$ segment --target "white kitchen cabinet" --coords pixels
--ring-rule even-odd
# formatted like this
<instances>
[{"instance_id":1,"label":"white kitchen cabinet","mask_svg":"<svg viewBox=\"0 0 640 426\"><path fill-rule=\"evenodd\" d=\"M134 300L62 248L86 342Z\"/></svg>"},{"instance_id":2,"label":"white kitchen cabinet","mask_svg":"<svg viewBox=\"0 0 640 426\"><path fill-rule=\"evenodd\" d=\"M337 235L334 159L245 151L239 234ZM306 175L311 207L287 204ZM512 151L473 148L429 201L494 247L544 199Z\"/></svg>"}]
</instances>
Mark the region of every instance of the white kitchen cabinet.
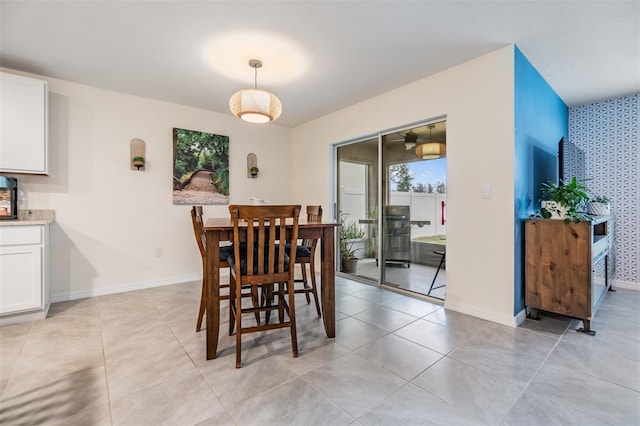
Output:
<instances>
[{"instance_id":1,"label":"white kitchen cabinet","mask_svg":"<svg viewBox=\"0 0 640 426\"><path fill-rule=\"evenodd\" d=\"M44 81L0 71L0 172L13 173L40 174L48 174L48 116L47 83Z\"/></svg>"},{"instance_id":2,"label":"white kitchen cabinet","mask_svg":"<svg viewBox=\"0 0 640 426\"><path fill-rule=\"evenodd\" d=\"M49 306L48 271L48 235L49 225L27 225L23 226L0 226L0 324L4 324L44 318Z\"/></svg>"}]
</instances>

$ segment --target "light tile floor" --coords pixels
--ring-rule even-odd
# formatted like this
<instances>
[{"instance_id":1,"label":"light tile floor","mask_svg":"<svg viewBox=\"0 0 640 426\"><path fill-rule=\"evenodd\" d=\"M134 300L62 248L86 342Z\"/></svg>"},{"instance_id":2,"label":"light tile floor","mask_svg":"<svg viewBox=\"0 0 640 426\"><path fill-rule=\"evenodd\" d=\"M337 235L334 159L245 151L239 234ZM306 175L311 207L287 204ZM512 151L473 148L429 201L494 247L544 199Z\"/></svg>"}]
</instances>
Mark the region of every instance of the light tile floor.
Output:
<instances>
[{"instance_id":1,"label":"light tile floor","mask_svg":"<svg viewBox=\"0 0 640 426\"><path fill-rule=\"evenodd\" d=\"M545 316L538 322L529 320L515 329L446 310L441 306L340 278L337 282L337 337L328 339L312 305L297 304L300 357L292 359L287 329L248 337L243 342L243 368L235 369L234 338L226 335L227 323L222 324L218 359L205 361L205 333L194 333L200 286L194 282L52 305L48 319L0 328L0 424L5 425L342 425L638 425L640 420L640 292L621 290L607 295L591 325L598 332L594 338L574 331L580 322L557 316Z\"/></svg>"},{"instance_id":2,"label":"light tile floor","mask_svg":"<svg viewBox=\"0 0 640 426\"><path fill-rule=\"evenodd\" d=\"M437 267L413 263L407 268L404 264L396 262L390 262L386 264L385 273L385 284L389 286L423 295L427 295L442 300L446 299L446 263L436 275ZM375 260L371 258L365 258L358 261L357 267L355 275L372 281L377 283L380 273L380 269ZM430 294L429 291L435 275L436 279Z\"/></svg>"}]
</instances>

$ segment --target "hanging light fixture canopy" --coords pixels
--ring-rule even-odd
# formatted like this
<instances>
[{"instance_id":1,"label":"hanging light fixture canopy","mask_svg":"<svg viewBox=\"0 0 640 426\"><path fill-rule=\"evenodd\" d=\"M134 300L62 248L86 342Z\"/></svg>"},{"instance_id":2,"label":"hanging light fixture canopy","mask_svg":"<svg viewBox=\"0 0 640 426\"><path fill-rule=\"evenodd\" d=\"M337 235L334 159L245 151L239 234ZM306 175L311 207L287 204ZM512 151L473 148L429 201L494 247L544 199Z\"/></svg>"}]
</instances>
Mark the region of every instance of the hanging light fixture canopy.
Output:
<instances>
[{"instance_id":1,"label":"hanging light fixture canopy","mask_svg":"<svg viewBox=\"0 0 640 426\"><path fill-rule=\"evenodd\" d=\"M235 116L245 121L253 123L265 123L276 120L280 115L282 111L282 106L280 100L273 94L264 90L257 89L257 69L262 67L262 62L254 59L249 61L249 66L254 68L254 89L244 89L237 92L230 98L229 105L230 109Z\"/></svg>"},{"instance_id":2,"label":"hanging light fixture canopy","mask_svg":"<svg viewBox=\"0 0 640 426\"><path fill-rule=\"evenodd\" d=\"M417 146L415 150L417 156L425 160L434 159L440 158L446 156L446 145L443 143L437 142L429 142ZM431 131L436 125L432 124L428 126L430 130L429 139L431 141Z\"/></svg>"}]
</instances>

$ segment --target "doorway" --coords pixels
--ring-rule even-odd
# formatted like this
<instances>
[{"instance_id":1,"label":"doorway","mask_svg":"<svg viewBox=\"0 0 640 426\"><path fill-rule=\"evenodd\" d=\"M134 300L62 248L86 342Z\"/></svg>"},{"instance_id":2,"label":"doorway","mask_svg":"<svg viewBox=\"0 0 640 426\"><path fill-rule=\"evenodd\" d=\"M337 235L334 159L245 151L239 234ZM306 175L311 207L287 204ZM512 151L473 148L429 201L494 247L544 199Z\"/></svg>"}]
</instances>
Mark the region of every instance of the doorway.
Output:
<instances>
[{"instance_id":1,"label":"doorway","mask_svg":"<svg viewBox=\"0 0 640 426\"><path fill-rule=\"evenodd\" d=\"M355 279L377 285L391 287L444 300L446 295L446 120L441 118L402 129L382 132L375 136L336 146L337 194L338 210L342 225L339 231L339 252L358 258L354 266L345 268L342 257L338 263L341 273Z\"/></svg>"}]
</instances>

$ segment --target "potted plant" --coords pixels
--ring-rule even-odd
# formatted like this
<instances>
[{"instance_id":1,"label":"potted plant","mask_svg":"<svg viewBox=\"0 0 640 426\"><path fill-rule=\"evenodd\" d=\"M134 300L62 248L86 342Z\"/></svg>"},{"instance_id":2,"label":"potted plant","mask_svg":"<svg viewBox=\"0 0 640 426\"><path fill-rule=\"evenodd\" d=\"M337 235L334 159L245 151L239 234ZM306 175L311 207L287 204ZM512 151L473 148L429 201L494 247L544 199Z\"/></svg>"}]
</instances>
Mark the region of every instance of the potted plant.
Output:
<instances>
[{"instance_id":1,"label":"potted plant","mask_svg":"<svg viewBox=\"0 0 640 426\"><path fill-rule=\"evenodd\" d=\"M260 169L256 166L252 166L250 169L250 174L253 178L257 177L259 170Z\"/></svg>"},{"instance_id":2,"label":"potted plant","mask_svg":"<svg viewBox=\"0 0 640 426\"><path fill-rule=\"evenodd\" d=\"M589 207L589 213L595 215L610 215L610 200L605 196L596 196L591 199L588 205Z\"/></svg>"},{"instance_id":3,"label":"potted plant","mask_svg":"<svg viewBox=\"0 0 640 426\"><path fill-rule=\"evenodd\" d=\"M365 232L359 225L354 222L347 223L345 218L346 214L340 214L340 221L341 225L339 228L339 244L342 269L343 272L352 273L356 272L357 264L356 249L353 247L356 241L365 237Z\"/></svg>"},{"instance_id":4,"label":"potted plant","mask_svg":"<svg viewBox=\"0 0 640 426\"><path fill-rule=\"evenodd\" d=\"M145 165L145 161L144 157L140 156L136 156L132 158L132 163L138 170Z\"/></svg>"},{"instance_id":5,"label":"potted plant","mask_svg":"<svg viewBox=\"0 0 640 426\"><path fill-rule=\"evenodd\" d=\"M572 221L577 223L582 219L586 218L583 213L579 210L585 202L589 201L588 188L574 177L568 182L560 181L559 183L553 182L543 183L542 188L541 217L548 219L563 219L566 224Z\"/></svg>"}]
</instances>

